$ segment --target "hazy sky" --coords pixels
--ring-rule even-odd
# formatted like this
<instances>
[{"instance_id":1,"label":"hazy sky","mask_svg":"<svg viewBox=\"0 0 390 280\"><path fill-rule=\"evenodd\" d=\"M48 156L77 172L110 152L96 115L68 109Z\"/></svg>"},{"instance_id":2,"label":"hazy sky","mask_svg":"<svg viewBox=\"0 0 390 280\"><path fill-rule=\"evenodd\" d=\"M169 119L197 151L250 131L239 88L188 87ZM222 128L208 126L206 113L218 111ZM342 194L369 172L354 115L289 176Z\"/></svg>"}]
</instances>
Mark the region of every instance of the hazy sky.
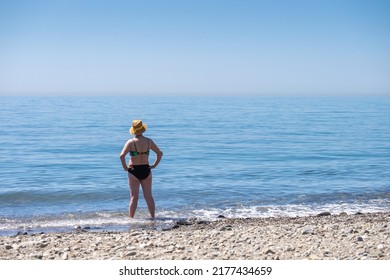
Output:
<instances>
[{"instance_id":1,"label":"hazy sky","mask_svg":"<svg viewBox=\"0 0 390 280\"><path fill-rule=\"evenodd\" d=\"M0 94L188 94L193 93L214 94L390 94L390 1L366 0L267 0L219 0L122 0L90 0L38 1L0 0Z\"/></svg>"}]
</instances>

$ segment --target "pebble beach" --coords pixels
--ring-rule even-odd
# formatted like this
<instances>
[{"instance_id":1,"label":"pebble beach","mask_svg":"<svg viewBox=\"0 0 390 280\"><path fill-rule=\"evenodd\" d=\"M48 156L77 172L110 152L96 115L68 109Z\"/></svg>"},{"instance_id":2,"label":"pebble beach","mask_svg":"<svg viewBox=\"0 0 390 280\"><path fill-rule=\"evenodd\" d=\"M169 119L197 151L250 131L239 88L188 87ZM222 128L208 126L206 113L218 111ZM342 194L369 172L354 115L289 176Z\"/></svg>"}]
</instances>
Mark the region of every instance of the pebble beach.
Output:
<instances>
[{"instance_id":1,"label":"pebble beach","mask_svg":"<svg viewBox=\"0 0 390 280\"><path fill-rule=\"evenodd\" d=\"M0 259L5 260L102 260L106 259L119 260L123 259L134 260L255 260L301 260L390 260L390 213L364 213L331 215L330 213L321 213L317 216L299 217L229 219L224 218L211 222L202 221L194 219L178 223L169 230L149 230L141 229L124 232L91 232L76 228L73 232L59 233L21 234L0 237Z\"/></svg>"}]
</instances>

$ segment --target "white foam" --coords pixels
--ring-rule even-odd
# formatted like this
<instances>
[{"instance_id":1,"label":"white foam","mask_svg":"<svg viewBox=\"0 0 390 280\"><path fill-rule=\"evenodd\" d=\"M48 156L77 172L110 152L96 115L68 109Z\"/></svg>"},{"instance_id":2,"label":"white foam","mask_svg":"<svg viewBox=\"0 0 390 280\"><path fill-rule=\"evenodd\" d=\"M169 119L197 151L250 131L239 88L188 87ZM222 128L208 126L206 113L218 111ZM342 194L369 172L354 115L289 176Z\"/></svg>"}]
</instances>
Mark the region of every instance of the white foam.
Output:
<instances>
[{"instance_id":1,"label":"white foam","mask_svg":"<svg viewBox=\"0 0 390 280\"><path fill-rule=\"evenodd\" d=\"M322 212L329 212L334 215L344 212L348 214L359 212L367 213L372 212L390 212L390 201L386 199L377 200L366 203L358 203L352 204L348 203L326 204L318 204L308 205L304 204L286 205L241 206L222 209L215 208L201 209L178 209L177 211L171 210L157 209L157 219L151 223L147 209L140 209L137 213L137 218L133 219L129 219L126 212L110 212L106 211L94 213L69 213L58 216L27 218L29 219L3 218L0 221L0 234L19 231L68 231L74 229L76 225L82 228L88 227L94 230L112 229L113 230L123 230L135 228L144 228L159 229L169 227L177 221L183 219L192 218L196 218L210 221L218 219L219 214L229 218L245 218L268 217L280 217L285 216L289 217L317 215Z\"/></svg>"}]
</instances>

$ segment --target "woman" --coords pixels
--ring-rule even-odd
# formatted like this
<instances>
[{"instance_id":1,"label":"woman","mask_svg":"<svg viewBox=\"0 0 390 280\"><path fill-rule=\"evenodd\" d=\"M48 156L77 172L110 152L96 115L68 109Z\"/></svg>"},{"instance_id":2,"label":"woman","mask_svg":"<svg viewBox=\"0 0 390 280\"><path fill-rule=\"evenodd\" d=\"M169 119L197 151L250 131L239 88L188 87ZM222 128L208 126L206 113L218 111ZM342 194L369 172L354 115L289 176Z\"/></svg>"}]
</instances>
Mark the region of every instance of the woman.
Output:
<instances>
[{"instance_id":1,"label":"woman","mask_svg":"<svg viewBox=\"0 0 390 280\"><path fill-rule=\"evenodd\" d=\"M130 189L130 195L129 216L133 218L137 209L139 194L139 186L142 186L144 197L150 213L151 218L155 218L155 205L152 193L152 176L151 169L155 169L161 160L163 153L153 141L152 139L144 137L143 134L148 126L140 120L134 120L130 129L131 134L135 135L135 138L128 140L124 146L120 155L120 160L125 171L128 172L128 177ZM150 150L154 151L157 155L154 163L150 167L149 162L149 152ZM128 166L126 163L125 156L129 153L131 158Z\"/></svg>"}]
</instances>

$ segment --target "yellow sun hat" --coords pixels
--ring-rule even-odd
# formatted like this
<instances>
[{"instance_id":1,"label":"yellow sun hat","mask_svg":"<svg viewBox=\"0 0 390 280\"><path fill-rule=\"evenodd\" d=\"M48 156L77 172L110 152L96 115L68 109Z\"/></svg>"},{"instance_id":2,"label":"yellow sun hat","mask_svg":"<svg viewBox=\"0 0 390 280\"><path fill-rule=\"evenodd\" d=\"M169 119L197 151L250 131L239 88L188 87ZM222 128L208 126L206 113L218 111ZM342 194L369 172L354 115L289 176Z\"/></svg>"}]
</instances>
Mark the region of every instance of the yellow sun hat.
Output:
<instances>
[{"instance_id":1,"label":"yellow sun hat","mask_svg":"<svg viewBox=\"0 0 390 280\"><path fill-rule=\"evenodd\" d=\"M147 125L142 122L142 120L135 120L132 122L132 126L129 131L131 134L136 135L142 134L147 128Z\"/></svg>"}]
</instances>

